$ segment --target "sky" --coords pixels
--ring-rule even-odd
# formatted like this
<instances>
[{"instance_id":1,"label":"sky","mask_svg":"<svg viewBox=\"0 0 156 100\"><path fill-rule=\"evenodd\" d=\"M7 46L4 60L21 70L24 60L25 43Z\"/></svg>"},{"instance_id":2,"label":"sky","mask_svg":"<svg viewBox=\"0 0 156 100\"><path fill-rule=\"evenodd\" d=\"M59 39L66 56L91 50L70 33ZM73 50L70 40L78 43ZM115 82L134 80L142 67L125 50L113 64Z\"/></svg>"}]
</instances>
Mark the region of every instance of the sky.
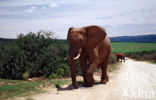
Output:
<instances>
[{"instance_id":1,"label":"sky","mask_svg":"<svg viewBox=\"0 0 156 100\"><path fill-rule=\"evenodd\" d=\"M81 27L89 25L98 25L106 29L107 34L109 37L124 36L141 35L156 34L156 0L0 0L0 38L17 38L17 34L21 33L26 34L29 32L37 32L41 30L54 32L56 37L59 39L66 39L69 27Z\"/></svg>"}]
</instances>

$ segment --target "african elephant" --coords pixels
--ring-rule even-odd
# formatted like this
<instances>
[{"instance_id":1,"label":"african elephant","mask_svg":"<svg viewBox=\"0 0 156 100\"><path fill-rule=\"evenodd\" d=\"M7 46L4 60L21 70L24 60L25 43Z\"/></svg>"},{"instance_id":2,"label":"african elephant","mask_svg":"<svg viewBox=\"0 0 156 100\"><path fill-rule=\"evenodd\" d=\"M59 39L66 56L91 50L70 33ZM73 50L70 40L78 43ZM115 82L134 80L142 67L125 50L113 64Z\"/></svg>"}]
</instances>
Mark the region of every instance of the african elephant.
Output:
<instances>
[{"instance_id":1,"label":"african elephant","mask_svg":"<svg viewBox=\"0 0 156 100\"><path fill-rule=\"evenodd\" d=\"M122 53L116 53L115 56L116 54L116 58L119 63L119 59L121 59L121 63L123 59L125 63L125 55Z\"/></svg>"},{"instance_id":2,"label":"african elephant","mask_svg":"<svg viewBox=\"0 0 156 100\"><path fill-rule=\"evenodd\" d=\"M93 74L96 68L96 67L100 67L102 71L101 82L102 83L104 84L109 81L107 73L108 62L109 62L111 51L111 44L109 39L106 35L105 29L104 29L101 27L94 25L90 26L88 26L80 28L69 28L67 38L69 46L68 57L69 55L70 61L70 68L71 72L72 84L74 88L78 88L77 84L76 83L76 59L80 58L79 59L80 63L80 66L82 70L84 82L83 81L83 86L84 86L88 87L93 86L94 82Z\"/></svg>"}]
</instances>

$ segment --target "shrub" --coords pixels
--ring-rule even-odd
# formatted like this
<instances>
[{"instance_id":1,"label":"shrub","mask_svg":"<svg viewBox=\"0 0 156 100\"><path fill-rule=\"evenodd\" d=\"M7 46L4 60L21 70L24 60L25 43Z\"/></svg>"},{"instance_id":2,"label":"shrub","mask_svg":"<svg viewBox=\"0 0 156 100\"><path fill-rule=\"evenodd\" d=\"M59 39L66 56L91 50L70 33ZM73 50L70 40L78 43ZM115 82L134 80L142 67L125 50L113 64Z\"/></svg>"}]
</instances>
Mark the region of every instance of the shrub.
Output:
<instances>
[{"instance_id":1,"label":"shrub","mask_svg":"<svg viewBox=\"0 0 156 100\"><path fill-rule=\"evenodd\" d=\"M21 34L17 36L19 37L18 38L15 43L5 47L2 44L0 47L0 52L2 52L0 55L0 77L4 78L17 79L24 79L30 77L42 76L43 75L48 77L50 75L55 74L60 77L65 76L69 76L69 70L68 63L63 60L65 59L62 59L66 56L67 50L67 46L60 41L55 39L54 40L53 33L51 32L47 32L41 31L36 34L31 32L26 35Z\"/></svg>"},{"instance_id":2,"label":"shrub","mask_svg":"<svg viewBox=\"0 0 156 100\"><path fill-rule=\"evenodd\" d=\"M146 51L136 52L132 52L126 53L126 56L130 57L137 60L147 60L151 61L156 62L156 51L155 50L153 51Z\"/></svg>"},{"instance_id":3,"label":"shrub","mask_svg":"<svg viewBox=\"0 0 156 100\"><path fill-rule=\"evenodd\" d=\"M110 59L109 64L115 64L117 61L115 54L111 54L111 58Z\"/></svg>"},{"instance_id":4,"label":"shrub","mask_svg":"<svg viewBox=\"0 0 156 100\"><path fill-rule=\"evenodd\" d=\"M30 73L27 72L23 73L23 77L22 75L23 79L28 79L29 75L29 74Z\"/></svg>"},{"instance_id":5,"label":"shrub","mask_svg":"<svg viewBox=\"0 0 156 100\"><path fill-rule=\"evenodd\" d=\"M59 68L54 72L56 73L51 73L48 78L50 79L55 78L60 78L64 76L64 69L63 68Z\"/></svg>"}]
</instances>

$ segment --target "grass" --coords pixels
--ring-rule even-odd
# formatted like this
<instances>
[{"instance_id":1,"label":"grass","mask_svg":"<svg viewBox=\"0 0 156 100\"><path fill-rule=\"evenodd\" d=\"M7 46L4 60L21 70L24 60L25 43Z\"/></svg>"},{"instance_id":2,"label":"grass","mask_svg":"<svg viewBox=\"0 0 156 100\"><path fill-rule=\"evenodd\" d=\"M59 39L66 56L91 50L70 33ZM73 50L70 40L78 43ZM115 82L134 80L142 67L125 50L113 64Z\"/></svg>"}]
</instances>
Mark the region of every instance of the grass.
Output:
<instances>
[{"instance_id":1,"label":"grass","mask_svg":"<svg viewBox=\"0 0 156 100\"><path fill-rule=\"evenodd\" d=\"M66 80L60 80L62 79L56 80L57 79L53 80L49 80L37 82L22 81L20 80L14 80L0 79L0 85L1 83L0 92L0 100L3 100L8 98L12 98L16 96L23 96L32 95L32 94L45 92L46 91L41 88L53 85L57 87L60 87L60 85L66 84L70 81Z\"/></svg>"},{"instance_id":2,"label":"grass","mask_svg":"<svg viewBox=\"0 0 156 100\"><path fill-rule=\"evenodd\" d=\"M137 52L148 51L152 51L156 50L156 43L140 43L126 42L112 42L112 53L122 52L122 53Z\"/></svg>"},{"instance_id":3,"label":"grass","mask_svg":"<svg viewBox=\"0 0 156 100\"><path fill-rule=\"evenodd\" d=\"M156 62L151 62L152 64L156 64Z\"/></svg>"},{"instance_id":4,"label":"grass","mask_svg":"<svg viewBox=\"0 0 156 100\"><path fill-rule=\"evenodd\" d=\"M33 100L35 99L29 97L24 100Z\"/></svg>"},{"instance_id":5,"label":"grass","mask_svg":"<svg viewBox=\"0 0 156 100\"><path fill-rule=\"evenodd\" d=\"M124 42L113 42L112 45L112 53L119 53L117 52L123 53L128 57L132 58L136 60L149 61L155 63L156 63L156 43L140 43Z\"/></svg>"},{"instance_id":6,"label":"grass","mask_svg":"<svg viewBox=\"0 0 156 100\"><path fill-rule=\"evenodd\" d=\"M110 67L108 67L108 71L111 72L117 71L119 68L118 66L122 63L121 62L117 62L113 64L110 64Z\"/></svg>"}]
</instances>

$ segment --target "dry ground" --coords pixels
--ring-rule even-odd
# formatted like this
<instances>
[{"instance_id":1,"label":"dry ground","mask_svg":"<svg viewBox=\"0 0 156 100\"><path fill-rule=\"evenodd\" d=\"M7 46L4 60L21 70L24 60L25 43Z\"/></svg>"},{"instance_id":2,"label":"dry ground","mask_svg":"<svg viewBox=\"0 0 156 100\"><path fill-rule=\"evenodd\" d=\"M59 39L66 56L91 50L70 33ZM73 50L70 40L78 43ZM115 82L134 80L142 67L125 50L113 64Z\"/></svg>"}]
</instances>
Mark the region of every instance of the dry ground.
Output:
<instances>
[{"instance_id":1,"label":"dry ground","mask_svg":"<svg viewBox=\"0 0 156 100\"><path fill-rule=\"evenodd\" d=\"M156 100L156 65L145 62L130 60L126 60L126 62L121 64L119 70L115 72L109 74L110 78L110 81L106 84L98 84L98 83L100 80L100 76L96 74L94 77L98 82L97 83L97 84L92 87L88 88L81 87L81 85L79 89L72 89L70 86L66 85L61 87L63 88L59 89L49 89L49 92L47 93L34 95L30 97L29 98L25 97L16 98L16 100Z\"/></svg>"}]
</instances>

